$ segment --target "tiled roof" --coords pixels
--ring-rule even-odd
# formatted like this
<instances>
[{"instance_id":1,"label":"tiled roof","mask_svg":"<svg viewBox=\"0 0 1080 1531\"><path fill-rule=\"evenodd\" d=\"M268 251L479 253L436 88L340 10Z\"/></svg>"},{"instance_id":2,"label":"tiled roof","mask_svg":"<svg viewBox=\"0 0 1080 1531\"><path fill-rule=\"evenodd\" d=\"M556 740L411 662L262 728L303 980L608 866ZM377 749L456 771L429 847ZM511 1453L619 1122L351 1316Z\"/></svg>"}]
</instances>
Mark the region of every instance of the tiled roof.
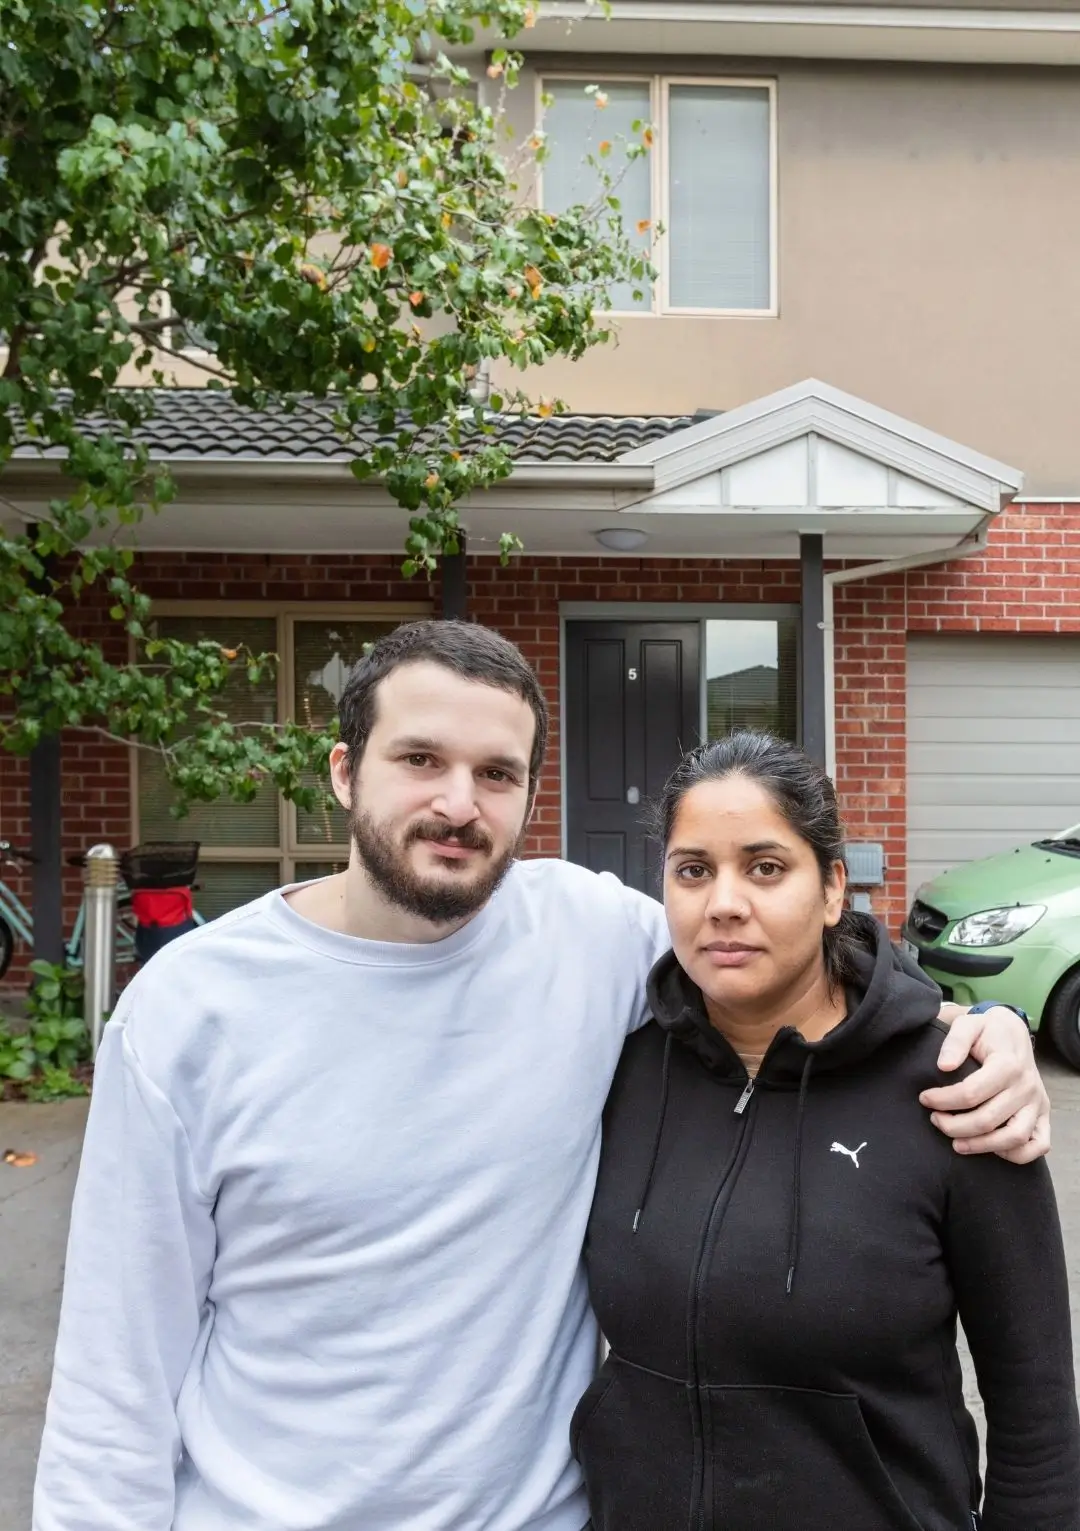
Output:
<instances>
[{"instance_id":1,"label":"tiled roof","mask_svg":"<svg viewBox=\"0 0 1080 1531\"><path fill-rule=\"evenodd\" d=\"M156 411L137 433L156 460L189 459L243 461L344 461L353 455L334 425L332 401L303 399L291 413L279 406L257 411L238 405L229 393L201 388L156 389ZM612 463L624 453L692 425L693 416L629 416L563 415L546 418L494 417L493 439L505 445L517 461L559 463ZM375 429L361 426L354 437L357 448L375 440ZM40 455L32 442L24 440L15 455L23 461ZM88 417L86 426L105 425L97 417Z\"/></svg>"}]
</instances>

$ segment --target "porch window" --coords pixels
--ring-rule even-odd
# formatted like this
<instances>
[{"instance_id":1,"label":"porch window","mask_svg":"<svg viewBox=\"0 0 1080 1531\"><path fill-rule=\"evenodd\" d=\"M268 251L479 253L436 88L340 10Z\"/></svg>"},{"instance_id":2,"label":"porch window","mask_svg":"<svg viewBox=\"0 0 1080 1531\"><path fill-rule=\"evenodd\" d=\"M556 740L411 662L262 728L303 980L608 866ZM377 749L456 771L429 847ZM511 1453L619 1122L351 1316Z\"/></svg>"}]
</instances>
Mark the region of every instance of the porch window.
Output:
<instances>
[{"instance_id":1,"label":"porch window","mask_svg":"<svg viewBox=\"0 0 1080 1531\"><path fill-rule=\"evenodd\" d=\"M252 803L238 804L227 799L196 806L180 821L170 814L173 796L160 759L149 751L135 750L136 794L134 838L143 840L193 838L202 842L195 905L210 919L285 883L326 875L340 868L348 858L348 836L344 813L338 808L304 811L281 799L271 788L261 788ZM333 721L347 677L369 643L420 612L356 612L341 613L263 610L238 614L191 612L163 608L155 614L154 629L162 635L191 641L206 638L231 648L245 645L257 652L274 651L281 657L278 671L253 688L241 675L231 682L223 698L224 709L234 721L261 722L295 719L315 727Z\"/></svg>"},{"instance_id":2,"label":"porch window","mask_svg":"<svg viewBox=\"0 0 1080 1531\"><path fill-rule=\"evenodd\" d=\"M632 239L652 249L661 276L653 292L620 286L611 293L613 310L624 312L766 314L776 312L775 84L771 81L653 78L594 80L562 77L544 79L547 157L541 169L541 204L558 213L577 203L591 204L598 192L598 173L585 162L605 142L640 140L642 123L653 123L657 140L649 156L626 165L617 189L623 225Z\"/></svg>"},{"instance_id":3,"label":"porch window","mask_svg":"<svg viewBox=\"0 0 1080 1531\"><path fill-rule=\"evenodd\" d=\"M705 621L706 675L706 727L708 740L719 739L738 729L766 730L792 742L797 740L797 620L793 618L741 620L720 618Z\"/></svg>"}]
</instances>

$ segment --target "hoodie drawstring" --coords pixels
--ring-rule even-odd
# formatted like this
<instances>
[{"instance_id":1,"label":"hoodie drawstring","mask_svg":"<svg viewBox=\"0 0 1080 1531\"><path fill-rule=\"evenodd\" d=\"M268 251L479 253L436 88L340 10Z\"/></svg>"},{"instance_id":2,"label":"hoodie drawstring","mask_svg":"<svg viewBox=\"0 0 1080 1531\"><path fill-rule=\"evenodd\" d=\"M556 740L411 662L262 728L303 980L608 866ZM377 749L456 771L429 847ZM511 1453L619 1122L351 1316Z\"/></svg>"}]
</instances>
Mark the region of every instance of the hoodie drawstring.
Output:
<instances>
[{"instance_id":1,"label":"hoodie drawstring","mask_svg":"<svg viewBox=\"0 0 1080 1531\"><path fill-rule=\"evenodd\" d=\"M673 1039L672 1032L667 1032L663 1056L660 1101L653 1143L648 1168L633 1221L632 1232L637 1233L648 1196L657 1163L668 1102L671 1052Z\"/></svg>"},{"instance_id":2,"label":"hoodie drawstring","mask_svg":"<svg viewBox=\"0 0 1080 1531\"><path fill-rule=\"evenodd\" d=\"M793 1165L792 1197L788 1254L788 1268L786 1284L786 1295L791 1295L797 1267L801 1200L801 1178L802 1132L806 1097L814 1056L811 1052L807 1057L800 1080L795 1129Z\"/></svg>"}]
</instances>

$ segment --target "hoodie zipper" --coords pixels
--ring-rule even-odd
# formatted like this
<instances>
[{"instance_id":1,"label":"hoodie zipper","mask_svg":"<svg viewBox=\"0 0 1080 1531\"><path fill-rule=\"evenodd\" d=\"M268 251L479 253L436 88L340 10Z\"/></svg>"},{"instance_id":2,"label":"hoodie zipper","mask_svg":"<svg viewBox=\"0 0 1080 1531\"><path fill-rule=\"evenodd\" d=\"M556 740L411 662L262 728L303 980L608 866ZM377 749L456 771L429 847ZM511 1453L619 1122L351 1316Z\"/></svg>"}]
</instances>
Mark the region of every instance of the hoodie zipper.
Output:
<instances>
[{"instance_id":1,"label":"hoodie zipper","mask_svg":"<svg viewBox=\"0 0 1080 1531\"><path fill-rule=\"evenodd\" d=\"M741 1159L752 1114L746 1115L754 1096L756 1080L748 1075L746 1083L734 1107L734 1113L740 1120L734 1149L717 1185L698 1250L692 1275L687 1330L690 1375L692 1386L692 1401L701 1453L701 1466L695 1487L698 1501L697 1512L693 1519L700 1531L707 1531L708 1519L705 1501L705 1490L708 1478L705 1435L705 1422L699 1380L698 1317L704 1292L704 1282L714 1231L722 1220L721 1200L726 1211L725 1191L732 1186L741 1169Z\"/></svg>"}]
</instances>

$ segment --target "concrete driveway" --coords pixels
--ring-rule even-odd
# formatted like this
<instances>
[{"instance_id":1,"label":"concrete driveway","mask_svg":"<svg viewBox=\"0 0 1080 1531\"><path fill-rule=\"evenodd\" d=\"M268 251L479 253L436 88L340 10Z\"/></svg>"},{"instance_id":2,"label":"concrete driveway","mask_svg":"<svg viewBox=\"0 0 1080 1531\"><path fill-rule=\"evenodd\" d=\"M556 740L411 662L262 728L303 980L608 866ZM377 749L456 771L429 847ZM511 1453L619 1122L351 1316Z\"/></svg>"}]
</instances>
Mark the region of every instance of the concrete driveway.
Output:
<instances>
[{"instance_id":1,"label":"concrete driveway","mask_svg":"<svg viewBox=\"0 0 1080 1531\"><path fill-rule=\"evenodd\" d=\"M75 1101L49 1106L0 1104L0 1154L8 1148L28 1149L38 1154L38 1163L30 1169L13 1169L0 1163L0 1499L0 1531L29 1531L32 1483L49 1379L69 1209L87 1103ZM1080 1077L1049 1058L1042 1065L1055 1106L1053 1170L1064 1225L1071 1277L1074 1348L1080 1356L1080 1131ZM968 1388L973 1412L982 1415L973 1385Z\"/></svg>"}]
</instances>

